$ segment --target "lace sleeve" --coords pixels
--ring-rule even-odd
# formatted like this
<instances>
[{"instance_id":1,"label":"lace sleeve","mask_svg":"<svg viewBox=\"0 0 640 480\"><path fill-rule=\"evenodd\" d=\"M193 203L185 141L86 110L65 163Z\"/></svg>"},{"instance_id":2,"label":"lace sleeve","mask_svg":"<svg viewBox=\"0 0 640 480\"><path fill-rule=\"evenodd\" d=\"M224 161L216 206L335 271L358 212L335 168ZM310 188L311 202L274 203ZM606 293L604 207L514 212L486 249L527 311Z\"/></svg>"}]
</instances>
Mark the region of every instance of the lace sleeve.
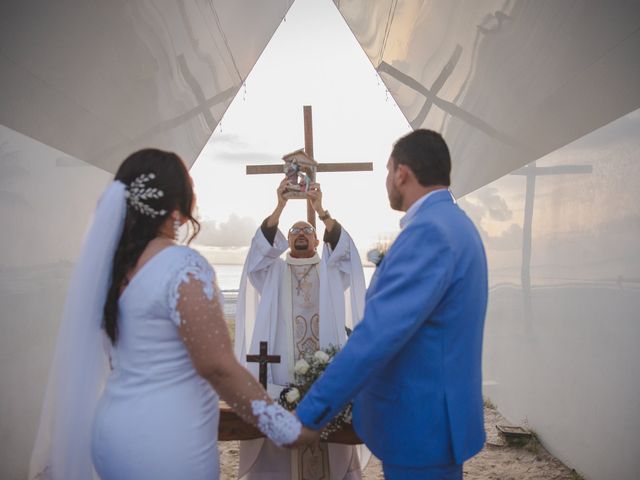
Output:
<instances>
[{"instance_id":1,"label":"lace sleeve","mask_svg":"<svg viewBox=\"0 0 640 480\"><path fill-rule=\"evenodd\" d=\"M203 256L192 250L188 249L183 260L173 273L169 286L168 298L170 318L177 327L181 322L180 312L178 308L178 302L180 295L180 289L181 285L188 283L193 279L197 280L202 291L208 301L216 301L223 305L223 298L216 285L215 271Z\"/></svg>"},{"instance_id":2,"label":"lace sleeve","mask_svg":"<svg viewBox=\"0 0 640 480\"><path fill-rule=\"evenodd\" d=\"M278 404L274 403L269 404L263 400L254 400L252 403L252 412L257 421L257 425L260 431L264 434L275 444L280 447L295 442L298 438L302 430L302 426L299 420L291 413Z\"/></svg>"},{"instance_id":3,"label":"lace sleeve","mask_svg":"<svg viewBox=\"0 0 640 480\"><path fill-rule=\"evenodd\" d=\"M294 415L273 402L252 375L240 365L234 354L221 305L219 291L215 282L213 270L202 256L194 252L189 254L172 279L169 297L172 320L176 323L180 335L198 374L208 381L220 396L247 422L256 426L277 445L284 445L292 443L299 437L302 428L301 424Z\"/></svg>"}]
</instances>

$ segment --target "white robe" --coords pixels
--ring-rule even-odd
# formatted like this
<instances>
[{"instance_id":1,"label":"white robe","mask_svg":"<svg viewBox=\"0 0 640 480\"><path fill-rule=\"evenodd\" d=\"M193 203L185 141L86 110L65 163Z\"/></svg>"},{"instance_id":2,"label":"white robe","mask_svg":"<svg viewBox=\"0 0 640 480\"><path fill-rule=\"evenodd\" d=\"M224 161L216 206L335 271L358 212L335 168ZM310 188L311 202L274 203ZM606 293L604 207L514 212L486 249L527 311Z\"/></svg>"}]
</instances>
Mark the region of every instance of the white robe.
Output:
<instances>
[{"instance_id":1,"label":"white robe","mask_svg":"<svg viewBox=\"0 0 640 480\"><path fill-rule=\"evenodd\" d=\"M287 264L281 257L288 247L288 241L278 229L272 246L259 227L253 239L244 267L239 292L236 317L235 351L238 358L257 378L259 365L245 362L247 353L258 353L260 341L268 341L270 354L282 355L281 364L269 365L268 378L270 394L276 395L280 389L275 385L284 385L293 380L293 356L291 350L283 346L291 343L291 311L282 306L290 303L281 301L287 294L286 281L289 277ZM345 327L353 328L362 317L364 310L365 282L361 261L354 243L343 227L335 249L325 242L319 267L320 290L319 295L320 335L319 339L321 348L332 345L344 345L347 339ZM331 477L337 479L343 479L351 463L351 447L328 443ZM252 467L266 444L263 439L241 443L239 478L243 477ZM362 469L366 463L370 454L365 448L360 448Z\"/></svg>"}]
</instances>

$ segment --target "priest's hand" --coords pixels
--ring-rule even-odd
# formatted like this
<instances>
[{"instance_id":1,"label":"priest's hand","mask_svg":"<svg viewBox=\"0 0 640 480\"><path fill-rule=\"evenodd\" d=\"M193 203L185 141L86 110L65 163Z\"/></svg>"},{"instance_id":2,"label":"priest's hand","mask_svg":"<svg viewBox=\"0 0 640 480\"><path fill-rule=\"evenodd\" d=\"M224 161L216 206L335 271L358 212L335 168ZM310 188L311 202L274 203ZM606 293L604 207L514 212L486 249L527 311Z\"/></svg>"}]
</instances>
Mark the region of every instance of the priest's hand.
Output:
<instances>
[{"instance_id":1,"label":"priest's hand","mask_svg":"<svg viewBox=\"0 0 640 480\"><path fill-rule=\"evenodd\" d=\"M310 185L310 188L307 195L312 207L319 217L324 223L327 230L330 232L332 231L336 221L332 218L327 210L325 210L322 204L322 199L323 195L319 183L314 183Z\"/></svg>"},{"instance_id":2,"label":"priest's hand","mask_svg":"<svg viewBox=\"0 0 640 480\"><path fill-rule=\"evenodd\" d=\"M284 196L285 191L288 184L288 181L285 177L280 183L277 189L277 203L278 207L282 207L286 204L288 199Z\"/></svg>"},{"instance_id":3,"label":"priest's hand","mask_svg":"<svg viewBox=\"0 0 640 480\"><path fill-rule=\"evenodd\" d=\"M274 210L271 215L267 219L267 227L273 227L278 225L281 214L287 202L287 198L283 197L288 183L286 178L282 181L281 181L277 189L277 204Z\"/></svg>"},{"instance_id":4,"label":"priest's hand","mask_svg":"<svg viewBox=\"0 0 640 480\"><path fill-rule=\"evenodd\" d=\"M309 188L307 193L307 197L309 200L314 211L320 215L322 215L325 211L322 205L322 192L319 183L312 183Z\"/></svg>"}]
</instances>

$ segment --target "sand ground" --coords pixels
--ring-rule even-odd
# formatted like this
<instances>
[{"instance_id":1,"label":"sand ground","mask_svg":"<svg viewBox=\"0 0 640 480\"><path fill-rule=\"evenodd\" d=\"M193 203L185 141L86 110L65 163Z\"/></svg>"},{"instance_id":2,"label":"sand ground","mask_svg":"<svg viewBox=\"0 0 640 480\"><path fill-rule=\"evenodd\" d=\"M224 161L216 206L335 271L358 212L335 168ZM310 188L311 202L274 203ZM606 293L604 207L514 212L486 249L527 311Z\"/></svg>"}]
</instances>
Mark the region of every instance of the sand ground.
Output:
<instances>
[{"instance_id":1,"label":"sand ground","mask_svg":"<svg viewBox=\"0 0 640 480\"><path fill-rule=\"evenodd\" d=\"M582 479L577 473L571 470L550 454L535 440L528 445L516 447L507 445L496 430L496 425L502 423L508 423L493 406L485 406L485 428L487 432L487 441L483 450L464 465L464 480L577 480ZM236 480L238 464L238 442L221 442L220 450L221 480ZM363 473L363 480L380 480L384 478L380 461L373 456ZM232 338L233 337L235 322L232 315L225 315Z\"/></svg>"},{"instance_id":2,"label":"sand ground","mask_svg":"<svg viewBox=\"0 0 640 480\"><path fill-rule=\"evenodd\" d=\"M483 450L476 456L464 465L464 480L577 480L582 478L550 454L536 441L532 441L528 445L515 447L507 445L497 432L496 425L500 423L507 423L497 410L491 407L485 407L485 427L487 431L487 442ZM236 480L238 463L238 442L222 442L220 446L221 480ZM363 473L363 480L384 480L380 460L372 458Z\"/></svg>"}]
</instances>

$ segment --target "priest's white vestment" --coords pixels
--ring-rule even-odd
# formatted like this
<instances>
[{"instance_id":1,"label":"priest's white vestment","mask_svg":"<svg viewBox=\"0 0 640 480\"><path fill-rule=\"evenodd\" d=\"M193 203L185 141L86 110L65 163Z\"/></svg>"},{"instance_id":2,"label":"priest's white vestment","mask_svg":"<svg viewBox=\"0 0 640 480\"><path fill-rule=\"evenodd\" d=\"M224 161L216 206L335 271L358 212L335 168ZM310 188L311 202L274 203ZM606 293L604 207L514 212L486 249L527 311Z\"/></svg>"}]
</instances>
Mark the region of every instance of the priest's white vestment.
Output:
<instances>
[{"instance_id":1,"label":"priest's white vestment","mask_svg":"<svg viewBox=\"0 0 640 480\"><path fill-rule=\"evenodd\" d=\"M300 354L296 347L295 330L298 325L291 309L299 309L293 296L302 288L318 288L317 297L319 312L319 322L310 318L303 328L315 331L309 341L317 340L320 349L331 345L344 345L347 339L345 327L353 328L362 317L364 308L365 284L361 261L354 243L345 229L338 225L340 236L333 250L328 242L323 245L322 258L299 259L286 256L286 260L280 257L290 245L278 229L272 245L260 228L256 231L244 267L239 292L236 317L235 350L240 361L257 377L259 365L246 362L246 355L259 352L260 341L268 341L269 354L281 355L282 363L269 365L268 373L269 391L274 397L283 386L293 381L293 367ZM277 448L268 441L260 439L241 443L239 477L253 479L281 480L285 478L297 479L295 454ZM348 473L354 464L356 452L360 453L363 467L370 456L366 448L326 443L331 480L361 478ZM294 462L290 476L274 476L267 473L271 462Z\"/></svg>"}]
</instances>

